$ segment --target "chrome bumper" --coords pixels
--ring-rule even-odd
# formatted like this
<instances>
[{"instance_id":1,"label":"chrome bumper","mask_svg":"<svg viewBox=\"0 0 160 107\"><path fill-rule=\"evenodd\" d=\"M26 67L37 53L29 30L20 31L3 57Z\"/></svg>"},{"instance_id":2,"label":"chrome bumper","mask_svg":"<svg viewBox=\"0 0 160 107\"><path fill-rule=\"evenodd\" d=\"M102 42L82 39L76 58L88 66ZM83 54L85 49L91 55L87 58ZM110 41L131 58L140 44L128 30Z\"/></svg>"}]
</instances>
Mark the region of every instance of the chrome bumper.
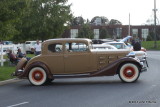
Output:
<instances>
[{"instance_id":1,"label":"chrome bumper","mask_svg":"<svg viewBox=\"0 0 160 107\"><path fill-rule=\"evenodd\" d=\"M24 71L20 69L17 71L12 73L11 76L19 76L23 74L24 72Z\"/></svg>"},{"instance_id":2,"label":"chrome bumper","mask_svg":"<svg viewBox=\"0 0 160 107\"><path fill-rule=\"evenodd\" d=\"M147 71L148 66L149 68L147 60L145 57L144 59L140 61L142 65L142 66L141 72L143 72Z\"/></svg>"}]
</instances>

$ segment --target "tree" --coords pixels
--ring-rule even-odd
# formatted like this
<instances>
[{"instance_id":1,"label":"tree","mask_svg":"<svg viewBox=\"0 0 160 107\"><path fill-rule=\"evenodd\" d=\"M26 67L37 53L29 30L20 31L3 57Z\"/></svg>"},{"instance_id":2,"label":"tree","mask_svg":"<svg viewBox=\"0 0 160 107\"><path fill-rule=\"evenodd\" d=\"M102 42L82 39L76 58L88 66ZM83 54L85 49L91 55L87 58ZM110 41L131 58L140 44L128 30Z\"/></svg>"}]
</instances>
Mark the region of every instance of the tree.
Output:
<instances>
[{"instance_id":1,"label":"tree","mask_svg":"<svg viewBox=\"0 0 160 107\"><path fill-rule=\"evenodd\" d=\"M66 5L66 4L68 0L1 0L0 3L0 11L1 9L0 16L0 39L6 40L11 39L17 41L21 41L39 39L44 40L46 39L60 37L63 32L68 26L70 19L72 15L70 9L71 4Z\"/></svg>"},{"instance_id":2,"label":"tree","mask_svg":"<svg viewBox=\"0 0 160 107\"><path fill-rule=\"evenodd\" d=\"M123 24L119 21L115 19L111 19L109 23L109 25L121 25Z\"/></svg>"},{"instance_id":3,"label":"tree","mask_svg":"<svg viewBox=\"0 0 160 107\"><path fill-rule=\"evenodd\" d=\"M91 24L95 24L97 19L100 18L101 20L101 25L108 25L109 23L109 22L108 18L107 18L103 16L95 16L93 19L92 17Z\"/></svg>"},{"instance_id":4,"label":"tree","mask_svg":"<svg viewBox=\"0 0 160 107\"><path fill-rule=\"evenodd\" d=\"M78 38L86 38L93 39L94 37L94 36L93 32L88 24L83 24L85 25L82 25L81 29L80 29L78 34Z\"/></svg>"},{"instance_id":5,"label":"tree","mask_svg":"<svg viewBox=\"0 0 160 107\"><path fill-rule=\"evenodd\" d=\"M83 25L85 21L83 18L84 17L79 16L79 17L72 18L71 23L72 26L79 25Z\"/></svg>"},{"instance_id":6,"label":"tree","mask_svg":"<svg viewBox=\"0 0 160 107\"><path fill-rule=\"evenodd\" d=\"M100 37L98 38L103 39L110 38L110 37L106 28L102 28L101 30L100 28Z\"/></svg>"},{"instance_id":7,"label":"tree","mask_svg":"<svg viewBox=\"0 0 160 107\"><path fill-rule=\"evenodd\" d=\"M24 25L22 29L22 35L18 35L20 36L24 35L23 36L30 39L30 38L35 39L41 39L42 41L46 39L60 37L66 27L63 25L67 25L70 20L71 16L72 16L70 10L70 5L66 5L66 4L68 0L31 0L28 5L28 10L29 10L23 18L22 23ZM28 34L25 33L27 32Z\"/></svg>"},{"instance_id":8,"label":"tree","mask_svg":"<svg viewBox=\"0 0 160 107\"><path fill-rule=\"evenodd\" d=\"M0 16L0 39L7 40L11 39L14 35L16 35L20 33L16 28L17 21L18 22L19 22L21 15L21 10L22 12L25 7L22 2L21 0L1 0L0 3L0 11L1 9Z\"/></svg>"}]
</instances>

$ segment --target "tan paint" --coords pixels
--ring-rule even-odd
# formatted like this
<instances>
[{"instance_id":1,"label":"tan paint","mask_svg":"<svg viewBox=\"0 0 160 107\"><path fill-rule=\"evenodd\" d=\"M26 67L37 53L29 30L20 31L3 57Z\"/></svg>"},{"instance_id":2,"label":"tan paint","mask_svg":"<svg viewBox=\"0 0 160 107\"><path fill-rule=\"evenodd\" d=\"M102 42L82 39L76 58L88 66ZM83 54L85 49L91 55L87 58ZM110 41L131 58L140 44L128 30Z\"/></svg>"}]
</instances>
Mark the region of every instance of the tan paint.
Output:
<instances>
[{"instance_id":1,"label":"tan paint","mask_svg":"<svg viewBox=\"0 0 160 107\"><path fill-rule=\"evenodd\" d=\"M42 54L39 56L34 57L34 58L29 61L25 68L27 69L32 63L37 62L41 62L45 64L49 68L51 73L54 74L66 74L83 73L94 72L99 70L111 63L125 56L130 52L128 51L115 51L97 52L91 52L90 49L91 49L90 44L91 40L87 39L52 39L54 40L49 40L45 41L42 45ZM76 43L74 42L80 43L84 43L88 45L89 45L89 49L85 52L70 52L66 51L64 44L67 43L69 42ZM48 45L54 43L61 43L63 46L62 52L55 52L55 53L48 51Z\"/></svg>"}]
</instances>

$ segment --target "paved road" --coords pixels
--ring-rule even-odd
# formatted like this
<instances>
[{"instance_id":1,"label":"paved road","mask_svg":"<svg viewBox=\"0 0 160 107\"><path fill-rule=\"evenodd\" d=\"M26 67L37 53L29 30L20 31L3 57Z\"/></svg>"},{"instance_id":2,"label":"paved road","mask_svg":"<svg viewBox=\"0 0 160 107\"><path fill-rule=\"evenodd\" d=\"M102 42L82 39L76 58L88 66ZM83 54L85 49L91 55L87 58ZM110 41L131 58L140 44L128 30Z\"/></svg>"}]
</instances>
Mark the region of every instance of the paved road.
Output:
<instances>
[{"instance_id":1,"label":"paved road","mask_svg":"<svg viewBox=\"0 0 160 107\"><path fill-rule=\"evenodd\" d=\"M116 76L108 77L102 77L71 79L58 79L49 85L43 86L33 86L26 80L14 83L7 84L3 85L0 86L0 107L160 107L160 52L156 51L149 51L148 53L149 59L148 57L149 67L150 65L148 72L142 73L140 76L139 80L135 83L121 83L120 79Z\"/></svg>"}]
</instances>

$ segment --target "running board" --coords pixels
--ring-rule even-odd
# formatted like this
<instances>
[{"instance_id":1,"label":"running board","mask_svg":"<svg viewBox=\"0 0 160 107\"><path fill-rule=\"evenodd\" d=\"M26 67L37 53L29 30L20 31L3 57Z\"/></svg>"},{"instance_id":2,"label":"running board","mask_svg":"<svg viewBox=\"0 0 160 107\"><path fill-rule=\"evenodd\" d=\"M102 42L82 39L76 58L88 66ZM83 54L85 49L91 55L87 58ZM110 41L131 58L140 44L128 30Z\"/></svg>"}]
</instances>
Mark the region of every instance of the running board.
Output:
<instances>
[{"instance_id":1,"label":"running board","mask_svg":"<svg viewBox=\"0 0 160 107\"><path fill-rule=\"evenodd\" d=\"M57 74L52 76L55 78L73 78L76 77L74 78L81 77L89 77L90 75L90 73L86 73L88 74Z\"/></svg>"}]
</instances>

